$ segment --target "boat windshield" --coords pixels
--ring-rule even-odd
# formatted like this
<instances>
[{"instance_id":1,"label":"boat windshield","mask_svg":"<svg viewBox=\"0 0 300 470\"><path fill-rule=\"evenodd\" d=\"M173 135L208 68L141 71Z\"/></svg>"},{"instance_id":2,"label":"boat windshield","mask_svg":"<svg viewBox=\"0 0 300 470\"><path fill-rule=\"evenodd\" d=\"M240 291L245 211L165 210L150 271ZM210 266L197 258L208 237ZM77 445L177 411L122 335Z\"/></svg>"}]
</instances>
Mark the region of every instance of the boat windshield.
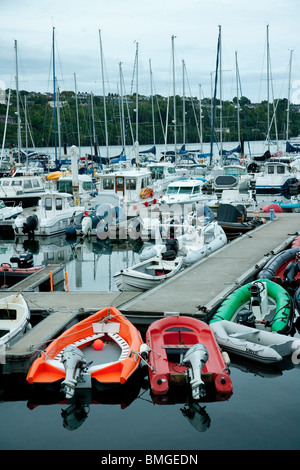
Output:
<instances>
[{"instance_id":1,"label":"boat windshield","mask_svg":"<svg viewBox=\"0 0 300 470\"><path fill-rule=\"evenodd\" d=\"M179 194L192 194L193 192L194 187L193 186L191 187L181 187L179 190Z\"/></svg>"},{"instance_id":2,"label":"boat windshield","mask_svg":"<svg viewBox=\"0 0 300 470\"><path fill-rule=\"evenodd\" d=\"M151 175L153 179L163 179L164 173L164 168L162 167L151 167Z\"/></svg>"},{"instance_id":3,"label":"boat windshield","mask_svg":"<svg viewBox=\"0 0 300 470\"><path fill-rule=\"evenodd\" d=\"M179 190L180 189L176 186L169 186L167 190L167 193L165 194L177 194Z\"/></svg>"}]
</instances>

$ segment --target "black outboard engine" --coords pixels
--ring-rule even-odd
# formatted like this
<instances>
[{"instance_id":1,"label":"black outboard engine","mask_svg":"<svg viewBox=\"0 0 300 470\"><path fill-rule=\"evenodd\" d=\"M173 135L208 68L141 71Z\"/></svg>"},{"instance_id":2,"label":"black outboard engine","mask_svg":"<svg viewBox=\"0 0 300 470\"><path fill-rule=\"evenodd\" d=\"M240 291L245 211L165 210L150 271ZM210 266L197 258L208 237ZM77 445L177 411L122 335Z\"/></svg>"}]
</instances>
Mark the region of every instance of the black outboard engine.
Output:
<instances>
[{"instance_id":1,"label":"black outboard engine","mask_svg":"<svg viewBox=\"0 0 300 470\"><path fill-rule=\"evenodd\" d=\"M37 228L38 224L38 218L36 214L31 214L26 218L26 222L23 225L23 233L26 234L26 233L31 236L35 235L34 234L34 230Z\"/></svg>"},{"instance_id":2,"label":"black outboard engine","mask_svg":"<svg viewBox=\"0 0 300 470\"><path fill-rule=\"evenodd\" d=\"M166 250L163 254L162 252L162 259L167 260L175 260L175 259L177 256L179 249L179 247L177 239L169 239L166 243Z\"/></svg>"},{"instance_id":3,"label":"black outboard engine","mask_svg":"<svg viewBox=\"0 0 300 470\"><path fill-rule=\"evenodd\" d=\"M18 268L26 268L33 267L33 256L31 253L25 252L23 253L22 253L18 256L14 256L10 258L10 262L12 263L16 263L18 264Z\"/></svg>"}]
</instances>

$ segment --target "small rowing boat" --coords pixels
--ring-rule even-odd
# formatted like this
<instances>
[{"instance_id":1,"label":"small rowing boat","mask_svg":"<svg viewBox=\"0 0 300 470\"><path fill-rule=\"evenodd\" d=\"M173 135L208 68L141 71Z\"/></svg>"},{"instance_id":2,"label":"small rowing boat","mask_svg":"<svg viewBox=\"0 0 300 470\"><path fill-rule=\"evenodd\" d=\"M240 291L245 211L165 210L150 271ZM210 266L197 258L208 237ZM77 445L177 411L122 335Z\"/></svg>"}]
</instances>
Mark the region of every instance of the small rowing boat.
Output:
<instances>
[{"instance_id":1,"label":"small rowing boat","mask_svg":"<svg viewBox=\"0 0 300 470\"><path fill-rule=\"evenodd\" d=\"M232 392L232 384L227 367L229 359L226 363L219 347L209 326L205 323L197 319L183 316L170 316L158 320L151 324L146 333L146 342L148 349L149 374L151 391L155 395L167 395L171 386L187 380L191 388L193 399L198 400L205 396L207 387L211 384L215 387L215 391L221 395L230 396Z\"/></svg>"},{"instance_id":2,"label":"small rowing boat","mask_svg":"<svg viewBox=\"0 0 300 470\"><path fill-rule=\"evenodd\" d=\"M221 320L226 320L241 323L250 326L287 335L292 331L294 313L291 296L283 287L276 283L267 279L259 279L240 287L230 294L222 303L210 321L210 325Z\"/></svg>"},{"instance_id":3,"label":"small rowing boat","mask_svg":"<svg viewBox=\"0 0 300 470\"><path fill-rule=\"evenodd\" d=\"M174 259L164 259L164 254L161 255L151 258L141 262L133 266L120 271L114 275L114 279L119 290L124 291L144 291L159 285L164 281L171 278L181 270L183 266L183 257L177 257Z\"/></svg>"},{"instance_id":4,"label":"small rowing boat","mask_svg":"<svg viewBox=\"0 0 300 470\"><path fill-rule=\"evenodd\" d=\"M273 332L262 330L226 320L223 320L209 324L214 334L218 344L228 352L236 354L243 357L267 364L276 363L282 360L286 356L290 355L299 347L300 342L292 337Z\"/></svg>"},{"instance_id":5,"label":"small rowing boat","mask_svg":"<svg viewBox=\"0 0 300 470\"><path fill-rule=\"evenodd\" d=\"M99 311L71 327L49 345L39 358L34 361L27 375L27 381L31 384L52 384L62 386L67 398L71 398L74 394L76 388L91 388L92 384L101 389L124 384L138 368L140 361L140 349L143 343L139 332L130 321L115 308L111 306Z\"/></svg>"},{"instance_id":6,"label":"small rowing boat","mask_svg":"<svg viewBox=\"0 0 300 470\"><path fill-rule=\"evenodd\" d=\"M26 328L30 327L29 321L30 319L30 311L28 305L21 293L13 294L5 297L0 300L0 339L2 345L12 341L16 339L25 332Z\"/></svg>"}]
</instances>

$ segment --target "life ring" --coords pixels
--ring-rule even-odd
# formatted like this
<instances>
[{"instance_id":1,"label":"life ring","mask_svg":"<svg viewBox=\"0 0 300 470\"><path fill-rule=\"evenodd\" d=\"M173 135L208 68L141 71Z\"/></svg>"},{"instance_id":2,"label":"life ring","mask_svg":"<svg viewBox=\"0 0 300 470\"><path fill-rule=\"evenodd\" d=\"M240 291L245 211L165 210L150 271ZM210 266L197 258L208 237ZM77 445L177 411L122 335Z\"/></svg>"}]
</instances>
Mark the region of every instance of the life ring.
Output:
<instances>
[{"instance_id":1,"label":"life ring","mask_svg":"<svg viewBox=\"0 0 300 470\"><path fill-rule=\"evenodd\" d=\"M15 174L17 170L16 166L13 166L10 172L10 175L13 176L15 175L13 174Z\"/></svg>"},{"instance_id":2,"label":"life ring","mask_svg":"<svg viewBox=\"0 0 300 470\"><path fill-rule=\"evenodd\" d=\"M149 187L145 187L141 192L140 195L142 199L146 199L153 196L154 194L153 189Z\"/></svg>"}]
</instances>

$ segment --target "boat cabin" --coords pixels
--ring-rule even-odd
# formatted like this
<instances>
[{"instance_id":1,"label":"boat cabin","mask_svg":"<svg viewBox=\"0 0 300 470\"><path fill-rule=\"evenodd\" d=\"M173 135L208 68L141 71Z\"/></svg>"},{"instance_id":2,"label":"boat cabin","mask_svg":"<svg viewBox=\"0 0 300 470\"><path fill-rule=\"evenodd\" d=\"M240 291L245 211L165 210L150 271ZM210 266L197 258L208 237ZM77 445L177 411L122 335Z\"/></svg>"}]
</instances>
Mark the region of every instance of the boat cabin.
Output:
<instances>
[{"instance_id":1,"label":"boat cabin","mask_svg":"<svg viewBox=\"0 0 300 470\"><path fill-rule=\"evenodd\" d=\"M285 163L281 162L270 162L265 162L262 172L257 175L256 180L256 194L267 192L273 194L280 194L284 189L288 190L287 185L289 179L291 183L295 179L297 174L292 172L289 165Z\"/></svg>"},{"instance_id":2,"label":"boat cabin","mask_svg":"<svg viewBox=\"0 0 300 470\"><path fill-rule=\"evenodd\" d=\"M29 176L4 177L0 179L0 198L8 205L13 205L18 204L22 202L23 208L31 206L36 205L40 197L45 191L44 183L42 177L32 175Z\"/></svg>"},{"instance_id":3,"label":"boat cabin","mask_svg":"<svg viewBox=\"0 0 300 470\"><path fill-rule=\"evenodd\" d=\"M59 213L63 213L73 208L76 210L76 206L73 199L71 195L67 193L50 192L44 194L39 201L37 209L37 213L40 212L42 217L46 218L47 217L51 217Z\"/></svg>"},{"instance_id":4,"label":"boat cabin","mask_svg":"<svg viewBox=\"0 0 300 470\"><path fill-rule=\"evenodd\" d=\"M79 173L78 177L79 189L78 187L79 193L79 197L82 202L86 202L96 195L97 191L96 183L94 183L89 175L80 175ZM56 188L58 192L62 192L67 193L73 195L73 182L71 174L61 175L63 176L56 180Z\"/></svg>"},{"instance_id":5,"label":"boat cabin","mask_svg":"<svg viewBox=\"0 0 300 470\"><path fill-rule=\"evenodd\" d=\"M180 203L198 202L207 199L202 191L202 187L204 183L204 180L198 179L183 179L176 182L173 182L169 184L166 192L162 198L160 202L169 204Z\"/></svg>"},{"instance_id":6,"label":"boat cabin","mask_svg":"<svg viewBox=\"0 0 300 470\"><path fill-rule=\"evenodd\" d=\"M99 179L99 192L108 194L112 193L116 194L128 202L136 202L147 198L143 198L143 190L149 188L153 190L152 196L154 195L155 189L155 185L152 179L150 171L144 169L136 170L125 170L119 173L115 172L101 175Z\"/></svg>"}]
</instances>

